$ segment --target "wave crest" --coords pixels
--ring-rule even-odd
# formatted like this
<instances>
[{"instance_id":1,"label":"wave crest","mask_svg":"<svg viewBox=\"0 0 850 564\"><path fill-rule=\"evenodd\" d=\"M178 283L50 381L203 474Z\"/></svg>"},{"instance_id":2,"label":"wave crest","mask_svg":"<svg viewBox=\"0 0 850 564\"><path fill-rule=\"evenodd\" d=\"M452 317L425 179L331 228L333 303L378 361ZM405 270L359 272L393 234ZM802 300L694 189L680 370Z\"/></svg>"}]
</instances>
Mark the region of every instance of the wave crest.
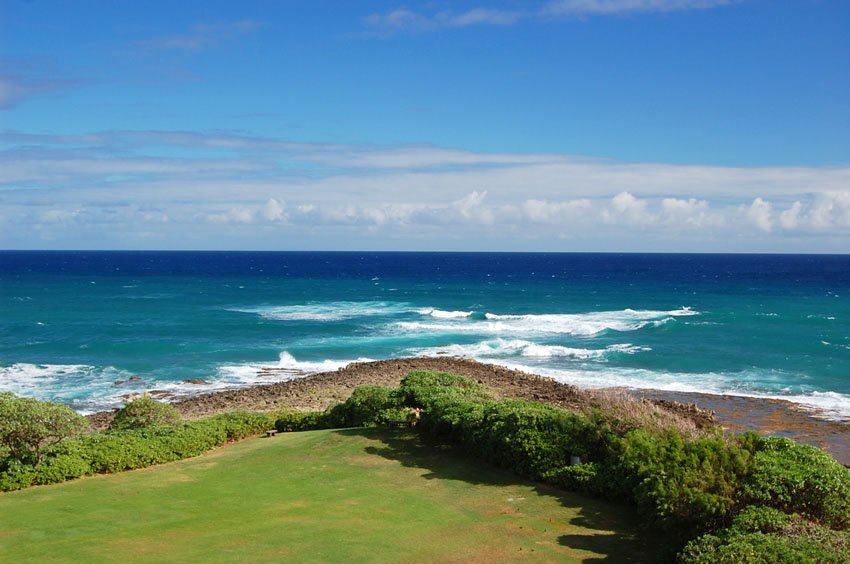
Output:
<instances>
[{"instance_id":1,"label":"wave crest","mask_svg":"<svg viewBox=\"0 0 850 564\"><path fill-rule=\"evenodd\" d=\"M284 321L317 321L322 322L339 321L363 317L390 315L404 310L404 305L393 302L369 301L364 302L341 301L304 304L299 304L279 306L261 306L246 308L233 308L228 311L256 314L265 319Z\"/></svg>"},{"instance_id":2,"label":"wave crest","mask_svg":"<svg viewBox=\"0 0 850 564\"><path fill-rule=\"evenodd\" d=\"M629 332L638 330L648 326L659 327L681 316L692 316L700 313L686 307L680 309L667 311L625 309L621 311L607 311L572 314L502 314L486 313L483 319L470 318L473 312L445 312L453 315L444 315L440 320L429 322L399 322L394 325L399 329L412 332L438 332L472 334L520 334L524 335L545 334L558 334L585 337L592 337L607 331ZM432 312L440 310L427 310L435 318Z\"/></svg>"}]
</instances>

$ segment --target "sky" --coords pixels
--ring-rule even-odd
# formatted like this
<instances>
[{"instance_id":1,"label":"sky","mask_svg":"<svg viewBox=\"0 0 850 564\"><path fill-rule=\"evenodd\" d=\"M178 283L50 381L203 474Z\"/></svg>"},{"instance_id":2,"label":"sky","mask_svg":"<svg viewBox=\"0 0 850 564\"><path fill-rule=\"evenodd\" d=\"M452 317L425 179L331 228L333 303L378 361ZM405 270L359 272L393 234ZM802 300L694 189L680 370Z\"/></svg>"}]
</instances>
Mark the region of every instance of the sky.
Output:
<instances>
[{"instance_id":1,"label":"sky","mask_svg":"<svg viewBox=\"0 0 850 564\"><path fill-rule=\"evenodd\" d=\"M0 249L393 250L850 253L850 3L845 0L705 0L301 1L0 1Z\"/></svg>"}]
</instances>

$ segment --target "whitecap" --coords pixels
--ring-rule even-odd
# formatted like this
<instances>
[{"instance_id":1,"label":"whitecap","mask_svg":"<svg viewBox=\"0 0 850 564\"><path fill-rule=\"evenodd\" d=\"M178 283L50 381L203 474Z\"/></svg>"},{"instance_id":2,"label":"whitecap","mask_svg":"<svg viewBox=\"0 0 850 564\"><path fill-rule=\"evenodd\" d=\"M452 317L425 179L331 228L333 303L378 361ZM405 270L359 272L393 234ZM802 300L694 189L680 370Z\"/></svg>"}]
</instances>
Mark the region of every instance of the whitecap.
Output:
<instances>
[{"instance_id":1,"label":"whitecap","mask_svg":"<svg viewBox=\"0 0 850 564\"><path fill-rule=\"evenodd\" d=\"M363 317L389 315L405 311L406 305L393 302L369 301L365 302L341 301L337 302L325 302L276 306L261 306L242 308L232 308L228 311L256 314L265 319L285 321L338 321Z\"/></svg>"},{"instance_id":2,"label":"whitecap","mask_svg":"<svg viewBox=\"0 0 850 564\"><path fill-rule=\"evenodd\" d=\"M544 344L518 339L503 339L499 338L470 344L455 344L410 350L412 354L427 356L438 356L447 355L478 359L519 356L538 359L561 358L580 360L602 359L611 354L635 354L639 352L652 350L648 347L635 346L627 343L611 345L603 349L576 348L558 345Z\"/></svg>"},{"instance_id":3,"label":"whitecap","mask_svg":"<svg viewBox=\"0 0 850 564\"><path fill-rule=\"evenodd\" d=\"M319 373L334 371L356 362L370 362L375 359L362 357L355 359L336 360L332 359L326 359L318 361L298 361L289 351L284 351L279 354L279 359L277 363L250 363L221 365L217 369L216 381L213 385L221 386L246 385L287 380Z\"/></svg>"},{"instance_id":4,"label":"whitecap","mask_svg":"<svg viewBox=\"0 0 850 564\"><path fill-rule=\"evenodd\" d=\"M765 371L755 370L745 373L681 373L632 368L617 368L591 369L583 365L572 368L556 368L503 359L480 357L478 361L549 377L562 383L588 388L607 388L616 387L634 389L650 389L666 391L711 394L782 400L792 402L809 411L812 416L825 420L850 421L850 394L819 390L801 391L788 386L770 385L770 381L800 377L771 370Z\"/></svg>"},{"instance_id":5,"label":"whitecap","mask_svg":"<svg viewBox=\"0 0 850 564\"><path fill-rule=\"evenodd\" d=\"M668 311L638 310L607 311L570 314L502 314L486 313L483 320L470 320L467 316L461 319L452 318L431 322L401 321L393 326L398 330L415 333L427 332L473 334L507 334L514 335L559 334L586 337L594 336L607 331L625 332L638 330L647 326L657 327L674 320L676 317L697 315L700 313L688 308Z\"/></svg>"},{"instance_id":6,"label":"whitecap","mask_svg":"<svg viewBox=\"0 0 850 564\"><path fill-rule=\"evenodd\" d=\"M415 311L420 314L429 316L440 319L455 319L464 318L472 316L474 312L470 311L448 311L431 308L424 308Z\"/></svg>"},{"instance_id":7,"label":"whitecap","mask_svg":"<svg viewBox=\"0 0 850 564\"><path fill-rule=\"evenodd\" d=\"M133 374L111 366L101 367L79 364L46 364L16 363L9 366L0 367L0 390L9 391L19 396L32 397L42 400L65 403L82 413L88 413L120 406L123 402L119 394L140 390L143 383L129 383L118 391L115 386L115 380L127 381Z\"/></svg>"}]
</instances>

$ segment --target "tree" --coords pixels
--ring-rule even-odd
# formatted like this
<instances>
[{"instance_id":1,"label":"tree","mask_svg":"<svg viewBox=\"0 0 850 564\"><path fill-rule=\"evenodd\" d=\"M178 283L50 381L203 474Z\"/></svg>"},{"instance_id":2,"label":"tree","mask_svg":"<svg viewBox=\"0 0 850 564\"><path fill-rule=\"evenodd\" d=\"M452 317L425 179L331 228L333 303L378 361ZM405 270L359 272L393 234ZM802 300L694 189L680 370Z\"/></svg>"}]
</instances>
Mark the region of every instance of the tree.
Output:
<instances>
[{"instance_id":1,"label":"tree","mask_svg":"<svg viewBox=\"0 0 850 564\"><path fill-rule=\"evenodd\" d=\"M20 398L9 392L1 392L0 397L0 444L7 452L8 457L19 462L36 466L40 464L47 448L63 439L78 435L89 427L88 421L66 405L50 402L41 401L31 398Z\"/></svg>"},{"instance_id":2,"label":"tree","mask_svg":"<svg viewBox=\"0 0 850 564\"><path fill-rule=\"evenodd\" d=\"M180 412L172 405L160 402L150 397L143 397L133 400L117 412L109 428L115 430L138 429L177 424L182 418Z\"/></svg>"}]
</instances>

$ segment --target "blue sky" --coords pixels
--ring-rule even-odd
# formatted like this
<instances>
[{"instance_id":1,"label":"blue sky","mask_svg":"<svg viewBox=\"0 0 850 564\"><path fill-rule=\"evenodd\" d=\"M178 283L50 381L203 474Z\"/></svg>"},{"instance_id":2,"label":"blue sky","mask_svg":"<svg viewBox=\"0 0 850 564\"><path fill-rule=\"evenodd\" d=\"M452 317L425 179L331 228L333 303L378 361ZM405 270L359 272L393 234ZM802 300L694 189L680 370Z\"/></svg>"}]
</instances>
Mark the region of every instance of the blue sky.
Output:
<instances>
[{"instance_id":1,"label":"blue sky","mask_svg":"<svg viewBox=\"0 0 850 564\"><path fill-rule=\"evenodd\" d=\"M563 0L483 2L334 2L324 1L234 2L0 2L0 248L310 249L850 252L850 4L844 1L676 0Z\"/></svg>"}]
</instances>

